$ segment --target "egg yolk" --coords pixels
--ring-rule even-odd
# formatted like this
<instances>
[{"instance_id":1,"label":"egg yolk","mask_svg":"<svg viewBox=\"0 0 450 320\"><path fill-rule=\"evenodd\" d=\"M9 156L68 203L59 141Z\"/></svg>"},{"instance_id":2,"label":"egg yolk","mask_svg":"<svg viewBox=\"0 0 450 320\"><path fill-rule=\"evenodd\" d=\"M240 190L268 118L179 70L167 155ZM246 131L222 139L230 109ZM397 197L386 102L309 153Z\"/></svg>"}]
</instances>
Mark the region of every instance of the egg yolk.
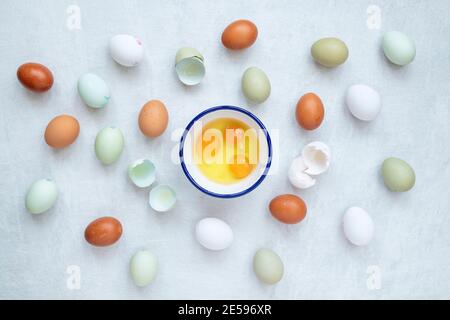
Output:
<instances>
[{"instance_id":1,"label":"egg yolk","mask_svg":"<svg viewBox=\"0 0 450 320\"><path fill-rule=\"evenodd\" d=\"M233 163L229 165L229 167L234 177L240 179L247 177L252 171L253 167L250 163L249 165L247 158L246 158L244 162L238 160L237 156L235 156L234 161Z\"/></svg>"}]
</instances>

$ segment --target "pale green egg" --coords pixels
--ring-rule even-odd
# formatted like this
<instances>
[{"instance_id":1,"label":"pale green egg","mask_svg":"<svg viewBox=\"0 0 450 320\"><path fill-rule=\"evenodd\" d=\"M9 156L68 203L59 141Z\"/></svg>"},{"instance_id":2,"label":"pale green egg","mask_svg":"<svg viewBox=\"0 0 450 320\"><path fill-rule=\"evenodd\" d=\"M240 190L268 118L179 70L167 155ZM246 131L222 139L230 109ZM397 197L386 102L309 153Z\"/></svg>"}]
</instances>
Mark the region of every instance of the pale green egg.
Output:
<instances>
[{"instance_id":1,"label":"pale green egg","mask_svg":"<svg viewBox=\"0 0 450 320\"><path fill-rule=\"evenodd\" d=\"M349 55L348 49L345 43L341 40L337 38L330 37L328 38L323 38L317 41L312 45L311 50L311 54L315 61L320 64L328 68L332 68L344 63L347 59Z\"/></svg>"},{"instance_id":2,"label":"pale green egg","mask_svg":"<svg viewBox=\"0 0 450 320\"><path fill-rule=\"evenodd\" d=\"M254 257L253 262L253 268L255 273L259 279L265 283L270 284L274 284L280 281L282 277L284 272L284 268L283 263L278 255L270 249L262 248L257 251Z\"/></svg>"},{"instance_id":3,"label":"pale green egg","mask_svg":"<svg viewBox=\"0 0 450 320\"><path fill-rule=\"evenodd\" d=\"M95 108L102 108L106 105L110 98L110 91L107 85L103 79L96 75L91 73L88 73L81 76L78 81L78 91L80 96L84 103L90 107Z\"/></svg>"},{"instance_id":4,"label":"pale green egg","mask_svg":"<svg viewBox=\"0 0 450 320\"><path fill-rule=\"evenodd\" d=\"M27 210L31 213L35 214L39 214L44 212L50 209L55 204L58 194L58 190L56 185L54 181L50 179L42 179L34 182L29 189L26 195L25 203Z\"/></svg>"},{"instance_id":5,"label":"pale green egg","mask_svg":"<svg viewBox=\"0 0 450 320\"><path fill-rule=\"evenodd\" d=\"M124 139L121 130L117 128L113 127L106 127L99 132L96 137L95 144L95 152L98 159L102 164L107 165L114 163L118 159L122 152L124 147Z\"/></svg>"},{"instance_id":6,"label":"pale green egg","mask_svg":"<svg viewBox=\"0 0 450 320\"><path fill-rule=\"evenodd\" d=\"M251 101L257 103L261 103L265 101L269 96L271 92L271 85L269 80L267 76L264 71L256 67L251 67L246 69L242 77L241 86L242 86L242 90L246 98Z\"/></svg>"},{"instance_id":7,"label":"pale green egg","mask_svg":"<svg viewBox=\"0 0 450 320\"><path fill-rule=\"evenodd\" d=\"M158 267L157 264L157 259L155 255L148 250L140 250L133 255L130 262L130 273L133 281L137 286L142 287L149 285L153 281L156 276Z\"/></svg>"},{"instance_id":8,"label":"pale green egg","mask_svg":"<svg viewBox=\"0 0 450 320\"><path fill-rule=\"evenodd\" d=\"M408 163L401 159L392 157L384 160L382 166L382 174L384 181L385 185L392 191L399 192L404 192L410 190L414 186L415 182L415 173L412 167Z\"/></svg>"},{"instance_id":9,"label":"pale green egg","mask_svg":"<svg viewBox=\"0 0 450 320\"><path fill-rule=\"evenodd\" d=\"M383 49L384 53L388 60L397 65L403 66L411 63L414 59L416 54L416 50L414 42L410 38L404 34L400 32L396 31L391 31L385 33L383 37L382 44Z\"/></svg>"}]
</instances>

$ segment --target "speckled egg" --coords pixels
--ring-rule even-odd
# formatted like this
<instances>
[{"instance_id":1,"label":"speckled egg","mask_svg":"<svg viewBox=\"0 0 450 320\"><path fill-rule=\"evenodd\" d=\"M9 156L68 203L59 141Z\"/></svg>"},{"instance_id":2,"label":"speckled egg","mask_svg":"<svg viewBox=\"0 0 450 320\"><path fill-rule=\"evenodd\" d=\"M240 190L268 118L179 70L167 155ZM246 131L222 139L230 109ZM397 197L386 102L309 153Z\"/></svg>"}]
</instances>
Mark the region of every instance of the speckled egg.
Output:
<instances>
[{"instance_id":1,"label":"speckled egg","mask_svg":"<svg viewBox=\"0 0 450 320\"><path fill-rule=\"evenodd\" d=\"M169 115L164 103L158 100L151 100L146 103L142 108L139 114L138 120L138 124L140 129L143 134L149 137L153 138L161 135L167 129L169 119Z\"/></svg>"},{"instance_id":2,"label":"speckled egg","mask_svg":"<svg viewBox=\"0 0 450 320\"><path fill-rule=\"evenodd\" d=\"M46 143L50 146L54 148L63 148L73 143L77 138L79 134L80 128L79 123L75 117L68 115L59 115L51 120L47 126L44 136Z\"/></svg>"}]
</instances>

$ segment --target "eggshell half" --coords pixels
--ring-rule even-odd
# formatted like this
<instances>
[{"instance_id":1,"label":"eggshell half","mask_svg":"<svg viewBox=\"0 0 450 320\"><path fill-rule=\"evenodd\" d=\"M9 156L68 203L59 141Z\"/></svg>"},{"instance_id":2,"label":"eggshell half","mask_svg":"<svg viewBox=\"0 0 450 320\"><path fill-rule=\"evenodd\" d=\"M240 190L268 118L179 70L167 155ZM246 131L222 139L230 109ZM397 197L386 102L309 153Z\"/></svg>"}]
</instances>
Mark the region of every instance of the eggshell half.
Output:
<instances>
[{"instance_id":1,"label":"eggshell half","mask_svg":"<svg viewBox=\"0 0 450 320\"><path fill-rule=\"evenodd\" d=\"M158 212L166 212L170 210L174 206L176 202L176 194L174 190L166 185L158 185L151 190L149 196L149 203L152 209Z\"/></svg>"},{"instance_id":2,"label":"eggshell half","mask_svg":"<svg viewBox=\"0 0 450 320\"><path fill-rule=\"evenodd\" d=\"M140 159L131 164L128 169L128 175L131 181L138 187L143 188L148 187L155 181L156 175L156 169L154 163L147 159Z\"/></svg>"}]
</instances>

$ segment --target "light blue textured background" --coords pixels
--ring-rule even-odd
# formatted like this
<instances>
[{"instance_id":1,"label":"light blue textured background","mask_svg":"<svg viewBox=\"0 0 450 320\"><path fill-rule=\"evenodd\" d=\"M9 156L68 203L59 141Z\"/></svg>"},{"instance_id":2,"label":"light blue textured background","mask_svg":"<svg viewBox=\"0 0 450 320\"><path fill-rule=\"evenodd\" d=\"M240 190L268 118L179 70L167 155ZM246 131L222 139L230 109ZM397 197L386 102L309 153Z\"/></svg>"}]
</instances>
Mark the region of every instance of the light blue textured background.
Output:
<instances>
[{"instance_id":1,"label":"light blue textured background","mask_svg":"<svg viewBox=\"0 0 450 320\"><path fill-rule=\"evenodd\" d=\"M4 0L0 3L0 298L141 298L145 299L178 298L450 298L450 46L450 1L383 1L379 0L361 1L224 1L40 1ZM279 156L279 170L250 195L234 200L213 199L202 194L189 184L178 165L170 163L170 153L175 144L171 139L171 132L186 125L193 116L205 108L222 104L243 106L255 113L271 129L279 129L281 144L276 151ZM333 158L330 170L319 178L316 187L303 191L294 190L287 181L286 170L305 143L319 139L331 146ZM174 186L178 194L177 207L167 214L155 214L147 204L148 190L136 190L127 179L126 168L131 161L148 156L158 168L158 181ZM348 85L361 82L373 86L380 92L383 102L382 112L373 123L363 123L351 117L342 101ZM196 243L193 232L196 221L207 216L221 217L232 226L236 237L232 247L222 252L209 252ZM357 248L346 242L339 226L346 208L354 205L363 207L372 215L376 228L375 237L369 247ZM198 48L206 58L207 74L200 86L186 88L177 80L173 66L176 49L186 45ZM415 40L418 55L411 65L400 69L387 62L379 48L382 32L393 29L401 30ZM416 169L417 183L412 191L402 194L391 193L383 185L379 172L381 161L388 156L402 157ZM108 38L118 33L129 33L141 38L146 48L145 59L136 69L123 69L110 58L107 49ZM76 144L55 152L44 143L43 134L49 120L60 113L70 113L80 120L81 132ZM24 208L25 191L34 180L47 176L55 178L61 193L53 210L39 216L31 216ZM83 240L84 227L93 219L104 215L114 215L122 221L125 233L119 243L111 248L93 248ZM268 212L268 201L277 194L295 192L308 202L308 216L300 225L286 226L275 221ZM145 138L137 128L137 116L141 106L154 97L166 102L170 115L169 128L162 137L152 140ZM330 70L319 67L310 59L309 48L314 41L324 36L337 36L347 43L351 56L343 66ZM90 110L81 102L76 90L76 80L84 72L94 72L104 78L111 88L112 98L105 110ZM96 133L107 125L116 125L124 131L126 147L119 161L108 167L102 167L95 157L93 146ZM242 52L228 52L220 43L221 33L227 24L238 18L249 18L257 24L260 34L254 46ZM278 252L285 264L285 277L275 286L262 285L256 278L250 266L254 252L263 245ZM325 103L326 117L320 129L309 133L301 130L295 122L294 111L298 98L307 91L315 91ZM240 76L252 64L264 69L272 82L272 94L266 102L258 106L248 105L240 90ZM135 287L128 274L128 264L133 252L146 246L158 256L160 269L155 282L145 289ZM54 72L55 84L49 93L35 94L24 89L16 79L16 67L27 61L42 62ZM72 4L81 7L81 30L68 30L66 8ZM372 3L381 9L381 30L371 30L366 26L367 8ZM66 286L68 265L78 265L81 270L81 290L69 290ZM381 290L369 290L366 284L370 264L381 267Z\"/></svg>"}]
</instances>

